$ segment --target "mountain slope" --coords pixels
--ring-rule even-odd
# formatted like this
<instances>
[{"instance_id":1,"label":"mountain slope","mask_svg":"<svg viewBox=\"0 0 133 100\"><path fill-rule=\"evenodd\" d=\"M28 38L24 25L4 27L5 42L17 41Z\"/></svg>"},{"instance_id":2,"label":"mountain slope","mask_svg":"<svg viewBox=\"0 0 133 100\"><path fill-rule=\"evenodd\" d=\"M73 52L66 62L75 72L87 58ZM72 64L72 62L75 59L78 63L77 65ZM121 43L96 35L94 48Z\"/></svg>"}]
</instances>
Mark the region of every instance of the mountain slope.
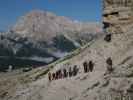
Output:
<instances>
[{"instance_id":1,"label":"mountain slope","mask_svg":"<svg viewBox=\"0 0 133 100\"><path fill-rule=\"evenodd\" d=\"M69 59L64 59L44 67L32 70L32 71L25 73L18 74L17 72L5 74L2 74L0 82L1 83L0 88L0 96L2 100L8 100L10 97L10 100L67 100L105 100L108 98L112 100L122 100L120 99L132 100L133 98L133 41L133 31L132 27L133 27L132 11L132 7L133 1L118 0L104 0L104 7L105 5L103 16L103 21L105 29L109 35L111 33L112 38L110 42L105 41L105 36L102 36L95 40L91 42L87 45L74 52L73 52L71 56L65 58ZM72 66L77 65L79 69L77 76L73 77L63 78L65 79L54 80L51 82L48 81L48 72L54 72L60 69L65 69L63 68L69 69L69 67L74 67ZM95 63L93 72L85 73L83 71L83 62L92 60ZM106 61L108 57L111 57L113 64L113 69L114 69L111 73L107 73L107 68Z\"/></svg>"},{"instance_id":2,"label":"mountain slope","mask_svg":"<svg viewBox=\"0 0 133 100\"><path fill-rule=\"evenodd\" d=\"M95 38L102 34L101 25L97 23L85 23L77 22L73 21L68 18L62 16L58 16L52 13L48 12L40 11L36 10L29 13L19 19L18 21L9 32L5 32L0 34L0 44L1 48L0 53L0 58L2 61L0 64L1 68L3 65L4 69L7 69L9 65L13 65L14 67L23 65L24 63L24 66L38 66L47 64L52 62L66 55L70 52L91 41ZM5 65L5 62L9 62L7 63ZM17 64L15 63L20 62ZM27 63L27 62L30 62L31 63ZM36 65L33 64L38 64Z\"/></svg>"},{"instance_id":3,"label":"mountain slope","mask_svg":"<svg viewBox=\"0 0 133 100\"><path fill-rule=\"evenodd\" d=\"M112 93L114 97L118 95L116 94L122 93L122 95L124 95L123 93L133 88L131 88L131 87L133 83L132 78L133 69L132 68L132 59L133 61L132 55L133 55L131 43L132 43L132 36L133 36L132 32L131 32L124 34L114 34L111 43L104 41L104 37L100 37L100 38L87 45L85 48L81 49L81 51L78 55L74 56L73 57L62 62L59 62L55 65L54 63L54 68L50 69L50 72L54 72L60 69L72 67L77 64L79 69L80 70L77 76L69 78L63 79L58 80L50 82L48 81L47 72L47 68L40 68L24 74L18 75L20 74L12 75L11 73L10 77L7 75L6 74L4 78L1 78L2 83L7 82L11 79L11 82L9 86L17 83L16 87L18 87L14 90L14 87L10 88L9 89L7 85L5 86L0 85L3 90L2 94L6 92L4 91L8 91L7 96L5 96L2 100L6 99L10 97L11 100L37 100L35 99L44 100L56 100L54 99L61 100L72 100L70 99L77 100L84 100L89 99L93 100L98 99L102 100L101 96L105 97L108 95L109 97ZM92 59L95 64L94 71L85 74L83 71L83 63L84 61L88 61ZM110 56L113 60L113 68L115 69L113 73L111 74L104 75L106 71L106 59ZM52 67L51 66L50 64L48 68ZM5 77L9 77L9 78L5 79ZM123 92L118 92L118 91L122 91ZM10 92L10 91L14 91L14 92ZM18 81L19 83L15 82ZM21 85L17 85L20 84L21 82ZM129 38L124 38L127 37ZM17 81L16 79L17 76Z\"/></svg>"}]
</instances>

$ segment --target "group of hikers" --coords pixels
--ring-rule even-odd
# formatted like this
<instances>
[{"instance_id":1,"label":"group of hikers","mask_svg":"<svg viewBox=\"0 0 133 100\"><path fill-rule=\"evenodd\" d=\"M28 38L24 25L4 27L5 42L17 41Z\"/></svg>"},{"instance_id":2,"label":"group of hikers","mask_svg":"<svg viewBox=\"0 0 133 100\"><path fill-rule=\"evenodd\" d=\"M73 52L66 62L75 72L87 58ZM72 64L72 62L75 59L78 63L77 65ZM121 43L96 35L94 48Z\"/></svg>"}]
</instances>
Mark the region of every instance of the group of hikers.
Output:
<instances>
[{"instance_id":1,"label":"group of hikers","mask_svg":"<svg viewBox=\"0 0 133 100\"><path fill-rule=\"evenodd\" d=\"M48 77L49 81L61 79L65 78L70 77L76 76L79 70L80 69L76 66L78 65L74 65L74 67L69 67L69 69L65 69L65 68L61 70L62 69L57 70L57 71L52 73L50 72L48 73ZM85 61L84 63L83 61L83 65L84 73L92 72L94 69L94 62L92 61L88 61L90 62ZM113 65L111 57L110 57L106 60L107 68L107 72L106 70L107 73L105 74L108 74L112 72L113 70L112 65Z\"/></svg>"},{"instance_id":2,"label":"group of hikers","mask_svg":"<svg viewBox=\"0 0 133 100\"><path fill-rule=\"evenodd\" d=\"M84 62L83 65L84 69L84 73L86 73L90 71L91 73L93 71L94 67L94 63L91 61L87 62Z\"/></svg>"},{"instance_id":3,"label":"group of hikers","mask_svg":"<svg viewBox=\"0 0 133 100\"><path fill-rule=\"evenodd\" d=\"M56 80L69 77L76 76L79 70L77 66L78 65L74 65L74 67L69 67L69 69L68 70L64 68L65 69L60 70L62 69L56 70L58 71L51 73L50 71L48 74L49 81Z\"/></svg>"},{"instance_id":4,"label":"group of hikers","mask_svg":"<svg viewBox=\"0 0 133 100\"><path fill-rule=\"evenodd\" d=\"M69 70L65 69L65 67L62 71L61 69L55 72L56 73L50 73L49 71L48 75L49 81L53 80L62 79L60 78L65 78L69 77L76 76L79 70L77 66L78 65L74 65L74 67L73 68L69 67ZM83 61L83 65L84 73L92 72L94 69L94 65L95 65L93 61L91 59L89 62L85 61L84 63ZM106 65L107 69L105 74L110 74L113 70L113 66L112 68L113 63L111 57L108 57L106 60ZM106 37L105 35L104 39L106 42L111 42L112 38L112 34L108 33L110 34L106 34ZM110 24L105 22L103 23L104 25L104 29L108 28L109 26L110 28Z\"/></svg>"}]
</instances>

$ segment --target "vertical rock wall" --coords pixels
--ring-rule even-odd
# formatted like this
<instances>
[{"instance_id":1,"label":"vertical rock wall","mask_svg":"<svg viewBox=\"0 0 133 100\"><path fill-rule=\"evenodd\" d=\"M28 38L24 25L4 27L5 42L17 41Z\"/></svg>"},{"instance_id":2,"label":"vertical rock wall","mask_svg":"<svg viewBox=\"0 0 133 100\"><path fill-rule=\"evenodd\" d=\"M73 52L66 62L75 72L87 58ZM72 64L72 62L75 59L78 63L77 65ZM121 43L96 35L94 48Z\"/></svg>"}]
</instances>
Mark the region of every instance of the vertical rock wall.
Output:
<instances>
[{"instance_id":1,"label":"vertical rock wall","mask_svg":"<svg viewBox=\"0 0 133 100\"><path fill-rule=\"evenodd\" d=\"M107 33L114 34L118 34L127 32L131 27L133 22L133 0L104 0L103 3L103 20L104 28Z\"/></svg>"}]
</instances>

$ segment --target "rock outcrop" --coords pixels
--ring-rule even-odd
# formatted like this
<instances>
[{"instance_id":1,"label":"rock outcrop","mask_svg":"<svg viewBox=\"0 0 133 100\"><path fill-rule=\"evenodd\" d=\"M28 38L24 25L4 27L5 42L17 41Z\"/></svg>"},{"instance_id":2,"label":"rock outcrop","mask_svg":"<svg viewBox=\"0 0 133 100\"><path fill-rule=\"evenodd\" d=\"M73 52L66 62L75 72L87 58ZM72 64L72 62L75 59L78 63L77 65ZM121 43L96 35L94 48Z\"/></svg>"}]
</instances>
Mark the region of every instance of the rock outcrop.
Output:
<instances>
[{"instance_id":1,"label":"rock outcrop","mask_svg":"<svg viewBox=\"0 0 133 100\"><path fill-rule=\"evenodd\" d=\"M133 1L131 0L105 0L104 5L103 17L104 27L106 30L106 32L111 33L117 33L115 34L119 33L117 34L121 33L125 33L131 29L133 21L132 16L133 18Z\"/></svg>"}]
</instances>

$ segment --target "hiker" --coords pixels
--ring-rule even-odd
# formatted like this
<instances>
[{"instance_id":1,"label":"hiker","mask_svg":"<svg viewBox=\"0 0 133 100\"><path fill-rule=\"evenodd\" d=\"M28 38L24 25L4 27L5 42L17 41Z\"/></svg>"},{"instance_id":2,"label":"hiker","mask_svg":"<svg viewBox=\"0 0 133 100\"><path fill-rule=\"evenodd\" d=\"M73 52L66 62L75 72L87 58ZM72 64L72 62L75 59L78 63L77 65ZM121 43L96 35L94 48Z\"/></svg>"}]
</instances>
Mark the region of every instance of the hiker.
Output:
<instances>
[{"instance_id":1,"label":"hiker","mask_svg":"<svg viewBox=\"0 0 133 100\"><path fill-rule=\"evenodd\" d=\"M113 65L111 57L110 57L106 60L107 66L107 72L110 73L113 71L112 65Z\"/></svg>"},{"instance_id":2,"label":"hiker","mask_svg":"<svg viewBox=\"0 0 133 100\"><path fill-rule=\"evenodd\" d=\"M52 80L55 80L56 78L56 74L54 73L52 73Z\"/></svg>"},{"instance_id":3,"label":"hiker","mask_svg":"<svg viewBox=\"0 0 133 100\"><path fill-rule=\"evenodd\" d=\"M72 77L72 70L70 66L69 69L69 77Z\"/></svg>"},{"instance_id":4,"label":"hiker","mask_svg":"<svg viewBox=\"0 0 133 100\"><path fill-rule=\"evenodd\" d=\"M63 74L61 69L60 72L60 77L63 78Z\"/></svg>"},{"instance_id":5,"label":"hiker","mask_svg":"<svg viewBox=\"0 0 133 100\"><path fill-rule=\"evenodd\" d=\"M58 71L59 77L57 78L61 79L62 77L62 71L60 70Z\"/></svg>"},{"instance_id":6,"label":"hiker","mask_svg":"<svg viewBox=\"0 0 133 100\"><path fill-rule=\"evenodd\" d=\"M49 81L53 80L52 79L51 73L49 71L48 76Z\"/></svg>"},{"instance_id":7,"label":"hiker","mask_svg":"<svg viewBox=\"0 0 133 100\"><path fill-rule=\"evenodd\" d=\"M77 65L74 65L73 70L73 76L76 76L78 72L78 70Z\"/></svg>"},{"instance_id":8,"label":"hiker","mask_svg":"<svg viewBox=\"0 0 133 100\"><path fill-rule=\"evenodd\" d=\"M86 61L83 63L84 71L84 73L87 73L88 71L88 67L87 69L88 65Z\"/></svg>"},{"instance_id":9,"label":"hiker","mask_svg":"<svg viewBox=\"0 0 133 100\"><path fill-rule=\"evenodd\" d=\"M67 69L65 69L66 71L66 77L68 77L68 73Z\"/></svg>"},{"instance_id":10,"label":"hiker","mask_svg":"<svg viewBox=\"0 0 133 100\"><path fill-rule=\"evenodd\" d=\"M66 69L64 67L63 72L63 78L66 78L68 75L68 73Z\"/></svg>"},{"instance_id":11,"label":"hiker","mask_svg":"<svg viewBox=\"0 0 133 100\"><path fill-rule=\"evenodd\" d=\"M56 80L59 78L59 73L60 72L56 71L56 78L55 76Z\"/></svg>"},{"instance_id":12,"label":"hiker","mask_svg":"<svg viewBox=\"0 0 133 100\"><path fill-rule=\"evenodd\" d=\"M92 72L94 68L94 63L91 61L90 60L88 64L90 72Z\"/></svg>"},{"instance_id":13,"label":"hiker","mask_svg":"<svg viewBox=\"0 0 133 100\"><path fill-rule=\"evenodd\" d=\"M111 40L112 35L111 34L107 34L104 39L105 41L110 42Z\"/></svg>"}]
</instances>

